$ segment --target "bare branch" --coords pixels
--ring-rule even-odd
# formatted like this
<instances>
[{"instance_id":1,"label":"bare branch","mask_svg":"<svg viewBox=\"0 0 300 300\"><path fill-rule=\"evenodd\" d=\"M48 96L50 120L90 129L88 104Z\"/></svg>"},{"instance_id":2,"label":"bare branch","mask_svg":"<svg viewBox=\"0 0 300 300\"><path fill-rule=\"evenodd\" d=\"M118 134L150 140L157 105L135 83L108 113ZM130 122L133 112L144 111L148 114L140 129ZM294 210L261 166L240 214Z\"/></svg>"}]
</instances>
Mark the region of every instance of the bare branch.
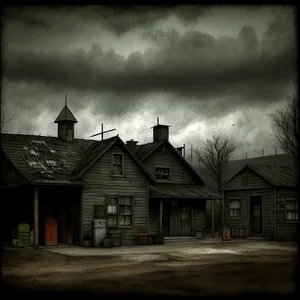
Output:
<instances>
[{"instance_id":1,"label":"bare branch","mask_svg":"<svg viewBox=\"0 0 300 300\"><path fill-rule=\"evenodd\" d=\"M195 153L198 161L202 162L207 168L211 173L218 186L219 190L223 182L224 173L227 167L230 156L236 148L236 146L233 139L228 136L213 133L212 137L203 142L203 148L195 150Z\"/></svg>"},{"instance_id":2,"label":"bare branch","mask_svg":"<svg viewBox=\"0 0 300 300\"><path fill-rule=\"evenodd\" d=\"M1 105L1 130L3 129L6 124L14 120L15 120L15 119L18 114L19 113L13 113L15 114L11 115L7 120L5 114L3 110L3 108Z\"/></svg>"},{"instance_id":3,"label":"bare branch","mask_svg":"<svg viewBox=\"0 0 300 300\"><path fill-rule=\"evenodd\" d=\"M288 105L287 109L278 109L273 112L269 114L273 127L273 134L277 143L280 147L282 149L287 153L293 156L297 163L299 158L298 156L299 136L299 126L298 122L299 122L298 100L296 94L294 94Z\"/></svg>"}]
</instances>

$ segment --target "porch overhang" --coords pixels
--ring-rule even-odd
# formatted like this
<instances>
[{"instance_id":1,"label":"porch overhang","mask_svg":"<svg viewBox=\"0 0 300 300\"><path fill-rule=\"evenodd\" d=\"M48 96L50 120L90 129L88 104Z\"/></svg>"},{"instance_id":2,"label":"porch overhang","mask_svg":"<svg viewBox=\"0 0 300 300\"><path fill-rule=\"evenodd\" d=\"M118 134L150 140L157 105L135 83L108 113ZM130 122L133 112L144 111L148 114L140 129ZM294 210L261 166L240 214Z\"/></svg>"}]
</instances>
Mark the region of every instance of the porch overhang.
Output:
<instances>
[{"instance_id":1,"label":"porch overhang","mask_svg":"<svg viewBox=\"0 0 300 300\"><path fill-rule=\"evenodd\" d=\"M160 199L165 198L174 199L178 198L183 199L220 199L222 195L219 195L215 192L211 190L206 186L198 185L189 185L169 184L159 184L155 186L153 185L149 186L149 198L158 198Z\"/></svg>"}]
</instances>

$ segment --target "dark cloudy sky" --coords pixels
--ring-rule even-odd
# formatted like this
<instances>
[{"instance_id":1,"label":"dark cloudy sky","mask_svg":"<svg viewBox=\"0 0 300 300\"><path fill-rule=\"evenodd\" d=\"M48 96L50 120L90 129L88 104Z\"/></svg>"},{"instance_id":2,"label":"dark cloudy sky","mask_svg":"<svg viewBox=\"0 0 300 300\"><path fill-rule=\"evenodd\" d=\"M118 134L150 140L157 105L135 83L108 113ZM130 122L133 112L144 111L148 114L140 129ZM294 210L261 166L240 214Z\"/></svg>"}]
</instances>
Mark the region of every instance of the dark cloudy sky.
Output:
<instances>
[{"instance_id":1,"label":"dark cloudy sky","mask_svg":"<svg viewBox=\"0 0 300 300\"><path fill-rule=\"evenodd\" d=\"M64 105L64 94L68 93L68 104L78 121L76 125L76 136L85 138L99 131L103 121L105 129L117 128L111 135L119 133L123 140L135 139L142 143L152 141L151 126L155 125L158 116L163 124L171 125L170 140L175 146L186 145L196 148L213 131L234 135L239 147L237 153L255 153L264 147L270 151L273 144L267 112L286 104L286 99L296 75L296 41L293 8L286 6L249 6L227 6L137 7L129 9L115 7L89 6L49 7L12 7L5 10L3 40L4 71L2 104L6 115L18 112L17 120L6 124L5 131L57 135L57 129L54 120Z\"/></svg>"}]
</instances>

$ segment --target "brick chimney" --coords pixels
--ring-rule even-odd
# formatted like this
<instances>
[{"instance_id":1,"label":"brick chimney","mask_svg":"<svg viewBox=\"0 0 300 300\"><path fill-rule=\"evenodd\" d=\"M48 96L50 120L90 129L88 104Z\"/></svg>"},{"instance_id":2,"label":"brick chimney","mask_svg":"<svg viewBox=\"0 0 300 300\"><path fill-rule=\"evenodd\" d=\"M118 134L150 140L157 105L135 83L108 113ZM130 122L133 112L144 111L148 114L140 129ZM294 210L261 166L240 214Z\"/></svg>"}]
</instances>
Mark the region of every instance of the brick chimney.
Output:
<instances>
[{"instance_id":1,"label":"brick chimney","mask_svg":"<svg viewBox=\"0 0 300 300\"><path fill-rule=\"evenodd\" d=\"M129 148L133 150L137 144L138 142L139 141L135 141L132 139L128 141L126 141L126 143L128 147Z\"/></svg>"}]
</instances>

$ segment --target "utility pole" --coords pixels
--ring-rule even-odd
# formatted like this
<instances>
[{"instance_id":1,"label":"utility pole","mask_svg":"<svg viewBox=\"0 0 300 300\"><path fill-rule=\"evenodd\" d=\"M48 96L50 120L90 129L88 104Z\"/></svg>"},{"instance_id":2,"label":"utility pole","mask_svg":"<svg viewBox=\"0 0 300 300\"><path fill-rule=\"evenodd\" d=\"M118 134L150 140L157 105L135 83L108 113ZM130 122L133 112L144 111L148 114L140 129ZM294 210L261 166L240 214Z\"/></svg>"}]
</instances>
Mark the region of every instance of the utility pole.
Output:
<instances>
[{"instance_id":1,"label":"utility pole","mask_svg":"<svg viewBox=\"0 0 300 300\"><path fill-rule=\"evenodd\" d=\"M191 152L191 156L190 161L191 159L191 165L193 165L193 151L192 144L190 149L189 149Z\"/></svg>"},{"instance_id":2,"label":"utility pole","mask_svg":"<svg viewBox=\"0 0 300 300\"><path fill-rule=\"evenodd\" d=\"M275 148L275 155L277 155L277 146L273 146L271 147Z\"/></svg>"}]
</instances>

